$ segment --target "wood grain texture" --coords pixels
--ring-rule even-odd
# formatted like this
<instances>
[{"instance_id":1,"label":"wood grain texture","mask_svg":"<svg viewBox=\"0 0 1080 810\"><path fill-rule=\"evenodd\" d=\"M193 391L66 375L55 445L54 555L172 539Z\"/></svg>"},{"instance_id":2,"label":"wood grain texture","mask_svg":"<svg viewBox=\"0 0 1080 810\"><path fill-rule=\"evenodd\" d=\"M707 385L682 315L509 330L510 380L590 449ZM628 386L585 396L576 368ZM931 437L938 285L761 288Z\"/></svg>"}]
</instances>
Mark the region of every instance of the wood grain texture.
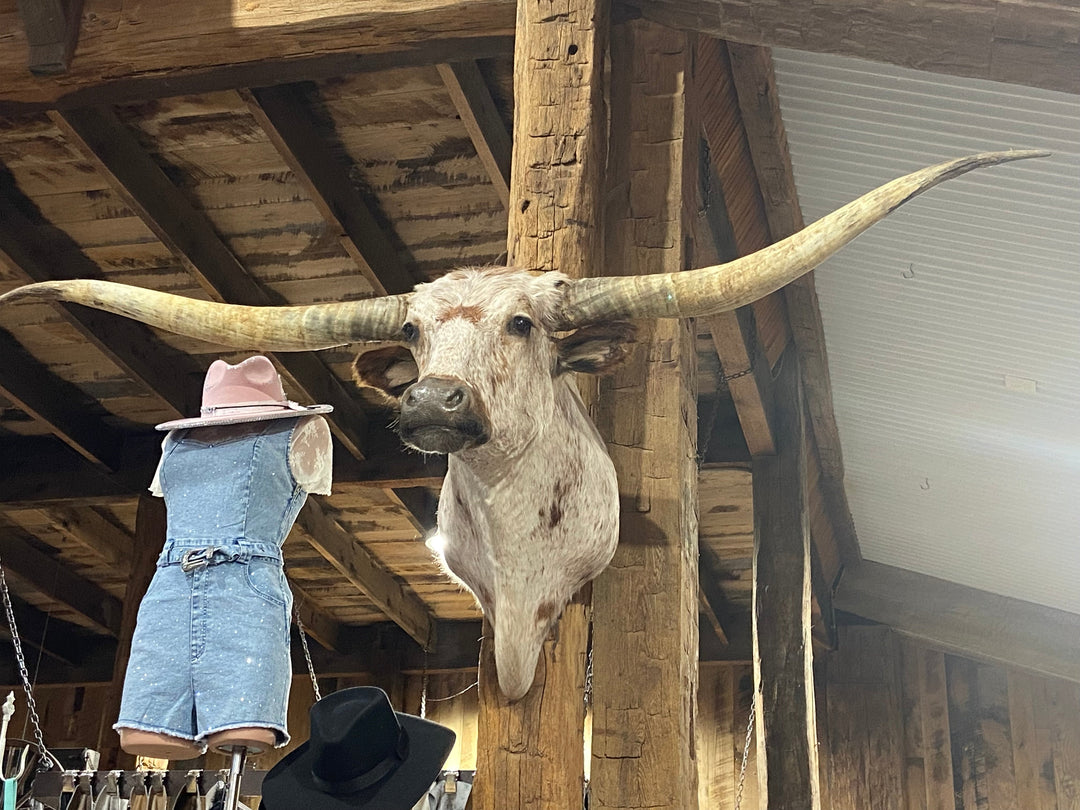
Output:
<instances>
[{"instance_id":1,"label":"wood grain texture","mask_svg":"<svg viewBox=\"0 0 1080 810\"><path fill-rule=\"evenodd\" d=\"M892 0L870 6L839 0L782 2L778 0L648 0L629 0L647 17L664 24L691 29L727 40L754 45L782 46L803 50L857 57L926 71L1000 81L1073 93L1080 92L1080 11L1070 0L1043 3L1005 1L932 3L925 0Z\"/></svg>"},{"instance_id":2,"label":"wood grain texture","mask_svg":"<svg viewBox=\"0 0 1080 810\"><path fill-rule=\"evenodd\" d=\"M698 631L698 556L695 371L694 335L687 323L664 321L640 325L638 349L626 366L602 382L597 420L617 469L622 503L620 543L611 566L594 583L593 677L594 715L591 766L591 806L597 808L676 808L693 810L698 806L697 765L694 756L694 714L696 703ZM688 134L698 132L691 40L685 35L648 24L631 23L618 27L612 38L612 139L608 175L608 266L625 274L684 270L689 257L687 212L696 209L698 151Z\"/></svg>"},{"instance_id":3,"label":"wood grain texture","mask_svg":"<svg viewBox=\"0 0 1080 810\"><path fill-rule=\"evenodd\" d=\"M519 0L514 63L514 122L506 264L536 270L558 270L576 278L596 274L602 252L602 180L606 149L606 103L603 80L608 41L609 0L570 0L555 15L543 4ZM480 670L480 703L478 771L472 802L476 810L559 810L580 804L584 780L584 698L589 610L587 592L570 603L542 651L533 686L523 699L511 705L499 694L489 633L485 633Z\"/></svg>"},{"instance_id":4,"label":"wood grain texture","mask_svg":"<svg viewBox=\"0 0 1080 810\"><path fill-rule=\"evenodd\" d=\"M954 652L1080 683L1080 617L1066 612L970 588L890 566L866 561L847 571L835 599L836 608L891 626L903 634Z\"/></svg>"},{"instance_id":5,"label":"wood grain texture","mask_svg":"<svg viewBox=\"0 0 1080 810\"><path fill-rule=\"evenodd\" d=\"M32 78L25 70L25 30L10 13L0 19L0 29L12 32L0 64L0 86L6 99L35 102L50 101L75 90L137 77L168 76L174 81L187 75L222 65L258 66L262 62L274 61L288 65L290 61L347 54L370 54L438 47L440 40L455 39L459 50L471 39L512 35L514 28L513 0L393 0L308 3L284 0L236 5L204 0L194 3L165 0L146 7L121 5L109 0L86 0L83 9L84 21L77 56L70 71L61 79ZM261 84L277 83L264 77ZM435 55L445 62L447 53Z\"/></svg>"},{"instance_id":6,"label":"wood grain texture","mask_svg":"<svg viewBox=\"0 0 1080 810\"><path fill-rule=\"evenodd\" d=\"M754 653L760 715L757 733L759 748L764 754L764 766L759 772L759 783L770 808L818 808L821 802L817 750L812 641L810 546L806 468L806 445L799 365L793 350L782 357L780 373L774 383L776 456L755 456L753 481L755 525Z\"/></svg>"}]
</instances>

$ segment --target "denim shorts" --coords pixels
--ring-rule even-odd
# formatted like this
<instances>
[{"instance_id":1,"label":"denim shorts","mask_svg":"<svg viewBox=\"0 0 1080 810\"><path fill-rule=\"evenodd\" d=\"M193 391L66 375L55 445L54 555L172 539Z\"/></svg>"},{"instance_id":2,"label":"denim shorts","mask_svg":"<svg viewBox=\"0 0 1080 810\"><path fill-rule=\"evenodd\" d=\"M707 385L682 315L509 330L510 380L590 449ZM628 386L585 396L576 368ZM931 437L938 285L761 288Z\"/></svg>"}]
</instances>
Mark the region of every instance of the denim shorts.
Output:
<instances>
[{"instance_id":1,"label":"denim shorts","mask_svg":"<svg viewBox=\"0 0 1080 810\"><path fill-rule=\"evenodd\" d=\"M286 714L291 675L289 626L293 596L285 581L280 548L272 543L231 541L216 545L199 545L187 540L167 542L158 560L156 573L139 609L116 729L135 729L161 733L199 743L212 734L234 728L256 727L274 729L279 747L287 743Z\"/></svg>"}]
</instances>

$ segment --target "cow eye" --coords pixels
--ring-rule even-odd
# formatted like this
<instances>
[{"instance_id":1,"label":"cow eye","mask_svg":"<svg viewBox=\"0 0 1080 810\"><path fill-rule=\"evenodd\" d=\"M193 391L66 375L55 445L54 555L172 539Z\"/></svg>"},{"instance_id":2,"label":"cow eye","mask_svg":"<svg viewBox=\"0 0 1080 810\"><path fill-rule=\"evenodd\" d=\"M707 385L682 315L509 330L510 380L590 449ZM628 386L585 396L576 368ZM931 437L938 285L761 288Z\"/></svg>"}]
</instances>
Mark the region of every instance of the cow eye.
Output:
<instances>
[{"instance_id":1,"label":"cow eye","mask_svg":"<svg viewBox=\"0 0 1080 810\"><path fill-rule=\"evenodd\" d=\"M406 341L412 342L417 338L419 330L412 322L407 322L403 324L401 331Z\"/></svg>"},{"instance_id":2,"label":"cow eye","mask_svg":"<svg viewBox=\"0 0 1080 810\"><path fill-rule=\"evenodd\" d=\"M526 316L518 315L513 317L508 324L507 328L509 333L525 337L529 336L534 323Z\"/></svg>"}]
</instances>

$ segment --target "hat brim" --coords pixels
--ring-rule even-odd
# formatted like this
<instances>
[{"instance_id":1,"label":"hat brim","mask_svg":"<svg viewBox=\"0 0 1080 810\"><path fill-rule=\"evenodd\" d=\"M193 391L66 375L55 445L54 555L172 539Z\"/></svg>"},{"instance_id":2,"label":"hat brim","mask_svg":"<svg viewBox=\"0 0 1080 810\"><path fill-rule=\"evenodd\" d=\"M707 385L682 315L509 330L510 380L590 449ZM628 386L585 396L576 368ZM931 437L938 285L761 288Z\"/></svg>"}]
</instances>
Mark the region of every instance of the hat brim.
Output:
<instances>
[{"instance_id":1,"label":"hat brim","mask_svg":"<svg viewBox=\"0 0 1080 810\"><path fill-rule=\"evenodd\" d=\"M409 753L407 759L387 778L369 788L352 793L335 795L327 793L315 785L312 776L313 755L309 742L303 743L276 764L267 774L263 781L262 806L268 810L293 810L310 807L322 810L399 810L412 807L425 793L438 776L453 747L456 735L453 731L438 724L403 713L396 713L398 719L409 735Z\"/></svg>"},{"instance_id":2,"label":"hat brim","mask_svg":"<svg viewBox=\"0 0 1080 810\"><path fill-rule=\"evenodd\" d=\"M333 411L333 406L320 404L293 408L269 406L264 410L258 409L239 410L203 417L196 417L173 420L156 425L155 429L161 431L199 427L222 426L287 418L296 418L311 415L325 414Z\"/></svg>"}]
</instances>

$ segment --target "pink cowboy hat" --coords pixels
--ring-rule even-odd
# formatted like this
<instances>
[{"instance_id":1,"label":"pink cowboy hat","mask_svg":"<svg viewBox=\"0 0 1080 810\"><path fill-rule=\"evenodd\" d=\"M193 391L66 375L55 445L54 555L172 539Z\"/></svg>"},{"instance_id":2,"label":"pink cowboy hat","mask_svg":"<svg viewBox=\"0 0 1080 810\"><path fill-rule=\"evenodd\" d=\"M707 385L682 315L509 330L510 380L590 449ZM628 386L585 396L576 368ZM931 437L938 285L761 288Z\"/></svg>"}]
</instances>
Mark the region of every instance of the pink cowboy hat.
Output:
<instances>
[{"instance_id":1,"label":"pink cowboy hat","mask_svg":"<svg viewBox=\"0 0 1080 810\"><path fill-rule=\"evenodd\" d=\"M236 365L231 365L222 360L217 360L210 366L204 381L200 416L170 421L157 425L156 430L163 430L234 424L328 413L334 410L332 406L323 404L310 406L302 406L286 398L278 373L267 357L259 355L247 359Z\"/></svg>"}]
</instances>

